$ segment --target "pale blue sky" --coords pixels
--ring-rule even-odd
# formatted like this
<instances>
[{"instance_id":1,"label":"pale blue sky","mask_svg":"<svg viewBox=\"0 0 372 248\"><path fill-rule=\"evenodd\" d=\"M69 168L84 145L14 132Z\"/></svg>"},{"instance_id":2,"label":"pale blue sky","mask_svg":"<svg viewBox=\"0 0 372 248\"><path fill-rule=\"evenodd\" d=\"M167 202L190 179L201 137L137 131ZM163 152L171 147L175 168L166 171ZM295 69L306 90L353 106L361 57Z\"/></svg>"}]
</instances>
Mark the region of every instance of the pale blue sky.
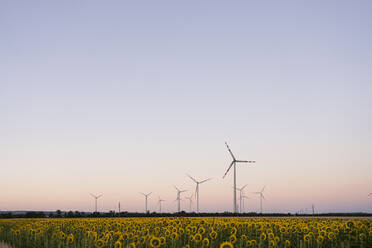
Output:
<instances>
[{"instance_id":1,"label":"pale blue sky","mask_svg":"<svg viewBox=\"0 0 372 248\"><path fill-rule=\"evenodd\" d=\"M166 199L164 210L176 210L174 185L192 190L194 186L184 173L200 178L214 177L213 181L201 187L201 210L206 211L223 211L232 209L232 174L221 180L230 160L224 145L225 139L239 158L258 160L254 166L238 168L238 185L248 184L247 195L252 198L246 205L248 211L258 211L258 199L250 193L267 184L266 211L295 211L315 204L320 211L372 211L372 199L366 196L372 189L372 97L372 1L216 1L4 1L0 5L0 209L54 210L58 209L91 210L93 205L88 193L105 193L100 210L112 210L120 199L123 209L142 211L144 198L137 192L154 191L149 207L155 209L155 195Z\"/></svg>"}]
</instances>

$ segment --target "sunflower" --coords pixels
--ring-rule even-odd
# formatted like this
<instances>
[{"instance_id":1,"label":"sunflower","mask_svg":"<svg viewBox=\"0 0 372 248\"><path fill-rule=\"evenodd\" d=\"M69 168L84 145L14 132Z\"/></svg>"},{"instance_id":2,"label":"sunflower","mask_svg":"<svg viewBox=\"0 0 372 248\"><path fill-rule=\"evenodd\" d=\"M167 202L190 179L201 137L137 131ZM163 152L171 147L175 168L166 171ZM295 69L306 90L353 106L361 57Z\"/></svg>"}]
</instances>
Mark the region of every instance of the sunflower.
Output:
<instances>
[{"instance_id":1,"label":"sunflower","mask_svg":"<svg viewBox=\"0 0 372 248\"><path fill-rule=\"evenodd\" d=\"M122 243L120 241L116 241L114 245L114 248L122 248Z\"/></svg>"},{"instance_id":2,"label":"sunflower","mask_svg":"<svg viewBox=\"0 0 372 248\"><path fill-rule=\"evenodd\" d=\"M202 236L205 232L205 229L202 227L201 226L198 230L198 234L199 232Z\"/></svg>"},{"instance_id":3,"label":"sunflower","mask_svg":"<svg viewBox=\"0 0 372 248\"><path fill-rule=\"evenodd\" d=\"M334 233L333 232L329 232L328 235L328 239L332 240L336 238Z\"/></svg>"},{"instance_id":4,"label":"sunflower","mask_svg":"<svg viewBox=\"0 0 372 248\"><path fill-rule=\"evenodd\" d=\"M285 240L285 247L288 248L291 246L291 242L289 240Z\"/></svg>"},{"instance_id":5,"label":"sunflower","mask_svg":"<svg viewBox=\"0 0 372 248\"><path fill-rule=\"evenodd\" d=\"M105 244L104 240L103 239L99 239L95 242L95 246L98 248L102 248Z\"/></svg>"},{"instance_id":6,"label":"sunflower","mask_svg":"<svg viewBox=\"0 0 372 248\"><path fill-rule=\"evenodd\" d=\"M228 242L224 242L220 244L220 248L234 248L234 245L232 243Z\"/></svg>"},{"instance_id":7,"label":"sunflower","mask_svg":"<svg viewBox=\"0 0 372 248\"><path fill-rule=\"evenodd\" d=\"M211 239L215 240L217 237L218 236L217 232L213 231L208 235L212 238Z\"/></svg>"},{"instance_id":8,"label":"sunflower","mask_svg":"<svg viewBox=\"0 0 372 248\"><path fill-rule=\"evenodd\" d=\"M230 232L230 235L235 235L237 233L237 229L234 227L233 227Z\"/></svg>"},{"instance_id":9,"label":"sunflower","mask_svg":"<svg viewBox=\"0 0 372 248\"><path fill-rule=\"evenodd\" d=\"M202 241L203 247L209 247L210 242L208 238L204 238Z\"/></svg>"},{"instance_id":10,"label":"sunflower","mask_svg":"<svg viewBox=\"0 0 372 248\"><path fill-rule=\"evenodd\" d=\"M237 240L236 235L232 235L229 237L229 241L233 244L235 244Z\"/></svg>"},{"instance_id":11,"label":"sunflower","mask_svg":"<svg viewBox=\"0 0 372 248\"><path fill-rule=\"evenodd\" d=\"M129 248L136 248L136 244L133 242L131 242L128 247Z\"/></svg>"},{"instance_id":12,"label":"sunflower","mask_svg":"<svg viewBox=\"0 0 372 248\"><path fill-rule=\"evenodd\" d=\"M247 240L247 237L245 234L241 235L240 239L241 238L243 240Z\"/></svg>"},{"instance_id":13,"label":"sunflower","mask_svg":"<svg viewBox=\"0 0 372 248\"><path fill-rule=\"evenodd\" d=\"M166 238L162 236L162 237L159 238L160 240L161 245L165 245L166 243Z\"/></svg>"},{"instance_id":14,"label":"sunflower","mask_svg":"<svg viewBox=\"0 0 372 248\"><path fill-rule=\"evenodd\" d=\"M74 235L73 234L69 234L67 238L67 244L70 245L74 242Z\"/></svg>"},{"instance_id":15,"label":"sunflower","mask_svg":"<svg viewBox=\"0 0 372 248\"><path fill-rule=\"evenodd\" d=\"M347 227L352 228L356 225L355 224L353 221L348 221L346 224Z\"/></svg>"},{"instance_id":16,"label":"sunflower","mask_svg":"<svg viewBox=\"0 0 372 248\"><path fill-rule=\"evenodd\" d=\"M266 240L267 237L265 233L261 233L260 238L260 240Z\"/></svg>"},{"instance_id":17,"label":"sunflower","mask_svg":"<svg viewBox=\"0 0 372 248\"><path fill-rule=\"evenodd\" d=\"M275 235L271 232L268 233L268 237L271 241L271 239L274 239Z\"/></svg>"},{"instance_id":18,"label":"sunflower","mask_svg":"<svg viewBox=\"0 0 372 248\"><path fill-rule=\"evenodd\" d=\"M269 243L268 247L271 248L275 246L275 241L274 240L270 240Z\"/></svg>"},{"instance_id":19,"label":"sunflower","mask_svg":"<svg viewBox=\"0 0 372 248\"><path fill-rule=\"evenodd\" d=\"M179 237L178 233L174 232L172 232L170 236L171 239L174 240L178 240Z\"/></svg>"},{"instance_id":20,"label":"sunflower","mask_svg":"<svg viewBox=\"0 0 372 248\"><path fill-rule=\"evenodd\" d=\"M202 235L199 233L198 233L194 235L194 238L195 242L199 243L200 242L202 241Z\"/></svg>"},{"instance_id":21,"label":"sunflower","mask_svg":"<svg viewBox=\"0 0 372 248\"><path fill-rule=\"evenodd\" d=\"M155 248L160 247L161 243L161 240L160 239L156 237L152 237L149 242L150 246L150 247Z\"/></svg>"},{"instance_id":22,"label":"sunflower","mask_svg":"<svg viewBox=\"0 0 372 248\"><path fill-rule=\"evenodd\" d=\"M307 235L304 236L304 241L306 242L310 242L311 238L311 236L307 234Z\"/></svg>"},{"instance_id":23,"label":"sunflower","mask_svg":"<svg viewBox=\"0 0 372 248\"><path fill-rule=\"evenodd\" d=\"M317 243L321 244L324 240L324 237L322 236L318 236L316 240L317 242Z\"/></svg>"}]
</instances>

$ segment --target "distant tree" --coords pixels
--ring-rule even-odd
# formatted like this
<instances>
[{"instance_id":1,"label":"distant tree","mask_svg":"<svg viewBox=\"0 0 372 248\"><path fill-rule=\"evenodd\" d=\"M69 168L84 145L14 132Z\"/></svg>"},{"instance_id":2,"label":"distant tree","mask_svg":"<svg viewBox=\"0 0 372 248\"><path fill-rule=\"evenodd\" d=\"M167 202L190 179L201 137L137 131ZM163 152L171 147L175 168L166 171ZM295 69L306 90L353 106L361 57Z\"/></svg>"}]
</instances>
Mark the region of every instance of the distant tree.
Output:
<instances>
[{"instance_id":1,"label":"distant tree","mask_svg":"<svg viewBox=\"0 0 372 248\"><path fill-rule=\"evenodd\" d=\"M61 218L62 217L62 213L61 210L57 210L55 216L57 218Z\"/></svg>"}]
</instances>

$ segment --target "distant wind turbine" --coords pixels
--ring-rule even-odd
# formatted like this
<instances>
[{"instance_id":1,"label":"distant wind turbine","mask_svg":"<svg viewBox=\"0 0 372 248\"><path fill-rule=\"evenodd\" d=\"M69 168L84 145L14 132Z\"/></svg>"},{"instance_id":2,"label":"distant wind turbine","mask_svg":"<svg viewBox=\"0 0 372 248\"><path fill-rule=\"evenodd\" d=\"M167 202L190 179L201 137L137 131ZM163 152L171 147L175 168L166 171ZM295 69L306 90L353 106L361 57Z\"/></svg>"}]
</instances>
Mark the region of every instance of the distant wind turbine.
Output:
<instances>
[{"instance_id":1,"label":"distant wind turbine","mask_svg":"<svg viewBox=\"0 0 372 248\"><path fill-rule=\"evenodd\" d=\"M177 196L176 201L178 202L178 206L177 209L179 213L180 211L180 205L181 197L181 193L188 191L186 190L180 190L175 186L174 186L177 191Z\"/></svg>"},{"instance_id":2,"label":"distant wind turbine","mask_svg":"<svg viewBox=\"0 0 372 248\"><path fill-rule=\"evenodd\" d=\"M224 179L225 177L233 165L234 169L234 183L233 190L234 188L233 195L233 207L234 213L237 213L236 192L236 163L255 163L255 161L241 160L237 160L230 149L227 143L226 141L225 143L229 152L232 157L233 160L225 173L223 177Z\"/></svg>"},{"instance_id":3,"label":"distant wind turbine","mask_svg":"<svg viewBox=\"0 0 372 248\"><path fill-rule=\"evenodd\" d=\"M255 194L259 194L260 196L260 212L262 215L262 199L266 199L265 198L263 194L263 192L266 186L264 186L260 192L254 192Z\"/></svg>"},{"instance_id":4,"label":"distant wind turbine","mask_svg":"<svg viewBox=\"0 0 372 248\"><path fill-rule=\"evenodd\" d=\"M236 190L238 190L240 194L239 197L239 202L240 210L240 214L242 211L242 202L243 198L244 190L247 185L247 184L245 185L241 188L236 188Z\"/></svg>"},{"instance_id":5,"label":"distant wind turbine","mask_svg":"<svg viewBox=\"0 0 372 248\"><path fill-rule=\"evenodd\" d=\"M192 204L193 200L192 202L193 195L189 196L191 197L187 197L185 198L189 200L189 212L192 212Z\"/></svg>"},{"instance_id":6,"label":"distant wind turbine","mask_svg":"<svg viewBox=\"0 0 372 248\"><path fill-rule=\"evenodd\" d=\"M243 205L242 206L242 212L244 212L245 208L244 198L245 199L250 199L250 198L244 195L241 197L243 198L242 201Z\"/></svg>"},{"instance_id":7,"label":"distant wind turbine","mask_svg":"<svg viewBox=\"0 0 372 248\"><path fill-rule=\"evenodd\" d=\"M195 196L197 200L197 213L199 213L199 184L201 184L210 180L211 180L211 178L205 179L207 180L198 181L194 178L187 174L188 177L193 180L196 184Z\"/></svg>"},{"instance_id":8,"label":"distant wind turbine","mask_svg":"<svg viewBox=\"0 0 372 248\"><path fill-rule=\"evenodd\" d=\"M145 194L141 192L139 193L142 194L144 197L145 195L145 210L146 212L145 213L149 212L148 211L148 203L147 205L148 201L148 196L152 194L152 192L148 193L149 194Z\"/></svg>"},{"instance_id":9,"label":"distant wind turbine","mask_svg":"<svg viewBox=\"0 0 372 248\"><path fill-rule=\"evenodd\" d=\"M102 194L97 196L90 193L90 194L95 200L95 213L97 213L97 200L104 195L102 195Z\"/></svg>"},{"instance_id":10,"label":"distant wind turbine","mask_svg":"<svg viewBox=\"0 0 372 248\"><path fill-rule=\"evenodd\" d=\"M161 199L159 195L158 203L159 207L159 213L161 213L161 203L166 200Z\"/></svg>"},{"instance_id":11,"label":"distant wind turbine","mask_svg":"<svg viewBox=\"0 0 372 248\"><path fill-rule=\"evenodd\" d=\"M118 209L120 215L121 210L120 201L118 204Z\"/></svg>"}]
</instances>

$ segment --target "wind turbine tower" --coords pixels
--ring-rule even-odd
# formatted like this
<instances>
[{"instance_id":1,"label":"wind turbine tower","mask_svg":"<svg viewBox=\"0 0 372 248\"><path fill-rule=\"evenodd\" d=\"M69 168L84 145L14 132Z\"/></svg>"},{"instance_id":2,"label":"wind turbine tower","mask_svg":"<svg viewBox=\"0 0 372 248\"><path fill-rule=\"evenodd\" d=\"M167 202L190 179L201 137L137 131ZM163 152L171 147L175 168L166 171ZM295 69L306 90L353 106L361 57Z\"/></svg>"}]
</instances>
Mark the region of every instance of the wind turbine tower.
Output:
<instances>
[{"instance_id":1,"label":"wind turbine tower","mask_svg":"<svg viewBox=\"0 0 372 248\"><path fill-rule=\"evenodd\" d=\"M158 203L159 207L159 212L160 214L162 210L161 209L161 203L166 200L161 199L159 195Z\"/></svg>"},{"instance_id":2,"label":"wind turbine tower","mask_svg":"<svg viewBox=\"0 0 372 248\"><path fill-rule=\"evenodd\" d=\"M241 208L242 212L244 212L245 206L244 199L250 199L250 198L244 195L242 195L242 204L243 204Z\"/></svg>"},{"instance_id":3,"label":"wind turbine tower","mask_svg":"<svg viewBox=\"0 0 372 248\"><path fill-rule=\"evenodd\" d=\"M120 207L120 202L118 203L118 207L119 215L121 212L121 208L120 210L121 205Z\"/></svg>"},{"instance_id":4,"label":"wind turbine tower","mask_svg":"<svg viewBox=\"0 0 372 248\"><path fill-rule=\"evenodd\" d=\"M260 196L260 212L262 215L262 199L266 199L265 198L263 194L263 192L266 186L264 186L261 191L257 192L253 192L256 194L259 194Z\"/></svg>"},{"instance_id":5,"label":"wind turbine tower","mask_svg":"<svg viewBox=\"0 0 372 248\"><path fill-rule=\"evenodd\" d=\"M181 197L181 193L188 191L186 190L180 190L175 186L174 186L177 191L177 197L176 199L178 203L178 207L177 208L178 212L180 212L180 205Z\"/></svg>"},{"instance_id":6,"label":"wind turbine tower","mask_svg":"<svg viewBox=\"0 0 372 248\"><path fill-rule=\"evenodd\" d=\"M211 178L205 179L207 180L198 181L194 178L187 174L188 177L193 180L196 184L195 196L197 200L197 213L199 213L199 184L201 184L210 180L211 180Z\"/></svg>"},{"instance_id":7,"label":"wind turbine tower","mask_svg":"<svg viewBox=\"0 0 372 248\"><path fill-rule=\"evenodd\" d=\"M141 192L140 192L144 197L145 195L145 210L146 212L145 213L149 212L148 211L148 206L147 208L148 204L147 205L148 202L148 196L151 195L152 192L148 193L149 194L145 194Z\"/></svg>"},{"instance_id":8,"label":"wind turbine tower","mask_svg":"<svg viewBox=\"0 0 372 248\"><path fill-rule=\"evenodd\" d=\"M191 197L187 197L185 198L189 200L189 211L191 214L192 210L192 201L193 203L192 199L193 195L189 196Z\"/></svg>"},{"instance_id":9,"label":"wind turbine tower","mask_svg":"<svg viewBox=\"0 0 372 248\"><path fill-rule=\"evenodd\" d=\"M97 213L97 201L100 197L104 196L102 194L97 196L96 195L90 194L95 200L95 213Z\"/></svg>"},{"instance_id":10,"label":"wind turbine tower","mask_svg":"<svg viewBox=\"0 0 372 248\"><path fill-rule=\"evenodd\" d=\"M255 161L241 160L237 160L233 154L227 143L226 141L225 143L230 154L233 160L225 173L223 177L224 179L225 177L233 165L234 169L234 181L233 190L234 188L233 195L233 209L234 213L237 213L236 192L236 164L239 163L255 163Z\"/></svg>"},{"instance_id":11,"label":"wind turbine tower","mask_svg":"<svg viewBox=\"0 0 372 248\"><path fill-rule=\"evenodd\" d=\"M241 188L236 188L236 190L238 190L240 194L239 197L239 203L240 209L240 213L242 213L242 203L243 199L244 189L247 185L247 184L245 185Z\"/></svg>"}]
</instances>

